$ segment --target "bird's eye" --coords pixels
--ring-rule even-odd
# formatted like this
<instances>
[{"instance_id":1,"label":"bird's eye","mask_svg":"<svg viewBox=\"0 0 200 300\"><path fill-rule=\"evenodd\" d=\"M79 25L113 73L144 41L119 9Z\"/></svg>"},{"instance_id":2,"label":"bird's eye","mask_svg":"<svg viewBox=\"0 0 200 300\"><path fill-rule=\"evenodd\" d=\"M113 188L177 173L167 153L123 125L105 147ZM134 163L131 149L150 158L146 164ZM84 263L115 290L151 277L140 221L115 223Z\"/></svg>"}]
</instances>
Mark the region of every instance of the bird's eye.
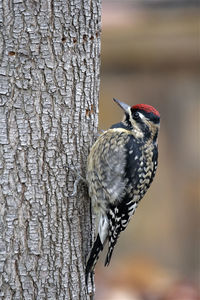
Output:
<instances>
[{"instance_id":1,"label":"bird's eye","mask_svg":"<svg viewBox=\"0 0 200 300\"><path fill-rule=\"evenodd\" d=\"M134 112L133 117L134 119L138 119L139 117L139 113L138 112Z\"/></svg>"}]
</instances>

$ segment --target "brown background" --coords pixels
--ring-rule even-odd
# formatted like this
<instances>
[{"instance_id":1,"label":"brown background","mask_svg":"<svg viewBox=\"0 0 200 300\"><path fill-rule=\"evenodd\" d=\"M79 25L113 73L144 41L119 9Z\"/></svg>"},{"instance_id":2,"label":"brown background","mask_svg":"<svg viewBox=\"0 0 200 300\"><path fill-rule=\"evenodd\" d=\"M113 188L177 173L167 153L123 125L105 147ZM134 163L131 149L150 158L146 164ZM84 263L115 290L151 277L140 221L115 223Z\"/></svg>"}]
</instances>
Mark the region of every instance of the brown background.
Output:
<instances>
[{"instance_id":1,"label":"brown background","mask_svg":"<svg viewBox=\"0 0 200 300\"><path fill-rule=\"evenodd\" d=\"M159 167L153 185L141 203L127 229L120 237L109 268L103 268L103 260L98 263L96 274L97 290L97 299L133 300L150 299L185 300L197 299L197 291L195 287L199 282L199 224L200 213L199 198L199 169L200 165L199 148L199 100L200 92L199 81L200 77L199 40L199 8L191 1L175 1L173 6L170 1L141 1L139 6L135 1L103 1L102 26L102 54L100 102L100 129L105 129L122 118L122 112L113 102L111 98L115 97L131 105L142 103L153 105L158 109L161 115L161 126L159 138Z\"/></svg>"}]
</instances>

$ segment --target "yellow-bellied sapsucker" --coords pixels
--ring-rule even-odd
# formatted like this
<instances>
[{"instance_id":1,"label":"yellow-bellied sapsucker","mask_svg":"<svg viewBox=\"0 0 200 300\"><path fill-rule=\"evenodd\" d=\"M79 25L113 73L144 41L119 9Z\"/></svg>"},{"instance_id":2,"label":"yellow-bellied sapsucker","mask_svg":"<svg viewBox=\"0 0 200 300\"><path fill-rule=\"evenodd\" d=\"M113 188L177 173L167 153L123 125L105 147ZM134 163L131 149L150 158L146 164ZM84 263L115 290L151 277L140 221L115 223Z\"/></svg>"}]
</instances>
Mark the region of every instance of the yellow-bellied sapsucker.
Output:
<instances>
[{"instance_id":1,"label":"yellow-bellied sapsucker","mask_svg":"<svg viewBox=\"0 0 200 300\"><path fill-rule=\"evenodd\" d=\"M108 251L105 263L106 267L110 262L113 250L121 231L125 229L131 217L134 213L140 201L146 192L153 180L157 166L158 151L157 144L157 140L160 122L160 116L158 111L150 105L142 104L138 104L131 107L124 103L114 98L115 102L124 110L125 114L123 121L119 123L112 125L110 129L101 134L93 146L88 157L87 172L87 179L90 197L94 208L98 209L99 217L98 233L86 265L86 281L90 272L92 272L98 259L100 251L102 251L107 240L108 242Z\"/></svg>"}]
</instances>

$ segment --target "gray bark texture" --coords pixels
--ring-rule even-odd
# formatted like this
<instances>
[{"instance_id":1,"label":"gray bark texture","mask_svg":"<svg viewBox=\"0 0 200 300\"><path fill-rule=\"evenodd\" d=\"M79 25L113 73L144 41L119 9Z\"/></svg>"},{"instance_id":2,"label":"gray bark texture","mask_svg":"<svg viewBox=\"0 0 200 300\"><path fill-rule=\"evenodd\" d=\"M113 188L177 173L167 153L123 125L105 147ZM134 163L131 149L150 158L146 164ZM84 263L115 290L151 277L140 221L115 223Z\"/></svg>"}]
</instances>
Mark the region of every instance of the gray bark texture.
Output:
<instances>
[{"instance_id":1,"label":"gray bark texture","mask_svg":"<svg viewBox=\"0 0 200 300\"><path fill-rule=\"evenodd\" d=\"M91 245L91 228L90 203L85 186L79 184L77 196L72 196L73 186L75 180L74 167L84 177L88 152L95 139L98 123L99 70L100 60L101 0L0 0L0 150L0 299L76 299L89 299L85 285L84 271L86 256Z\"/></svg>"}]
</instances>

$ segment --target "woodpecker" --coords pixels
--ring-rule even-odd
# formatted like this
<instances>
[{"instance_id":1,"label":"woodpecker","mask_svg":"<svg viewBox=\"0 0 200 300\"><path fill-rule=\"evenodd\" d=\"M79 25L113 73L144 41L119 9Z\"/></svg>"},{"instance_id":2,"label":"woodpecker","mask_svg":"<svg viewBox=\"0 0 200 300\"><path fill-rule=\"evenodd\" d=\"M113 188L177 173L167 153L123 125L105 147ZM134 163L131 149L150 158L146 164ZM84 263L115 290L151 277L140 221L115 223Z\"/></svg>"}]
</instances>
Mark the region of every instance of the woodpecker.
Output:
<instances>
[{"instance_id":1,"label":"woodpecker","mask_svg":"<svg viewBox=\"0 0 200 300\"><path fill-rule=\"evenodd\" d=\"M105 266L109 265L114 248L120 233L126 228L139 203L152 183L157 168L158 152L157 140L160 124L160 113L153 107L146 104L139 104L130 106L116 99L112 99L124 110L124 117L122 121L111 126L112 127L100 135L92 147L87 162L87 181L89 193L93 207L97 212L99 216L98 233L95 241L90 253L86 266L86 281L87 283L89 273L93 272L95 266L101 252L108 240L108 250L105 262Z\"/></svg>"}]
</instances>

